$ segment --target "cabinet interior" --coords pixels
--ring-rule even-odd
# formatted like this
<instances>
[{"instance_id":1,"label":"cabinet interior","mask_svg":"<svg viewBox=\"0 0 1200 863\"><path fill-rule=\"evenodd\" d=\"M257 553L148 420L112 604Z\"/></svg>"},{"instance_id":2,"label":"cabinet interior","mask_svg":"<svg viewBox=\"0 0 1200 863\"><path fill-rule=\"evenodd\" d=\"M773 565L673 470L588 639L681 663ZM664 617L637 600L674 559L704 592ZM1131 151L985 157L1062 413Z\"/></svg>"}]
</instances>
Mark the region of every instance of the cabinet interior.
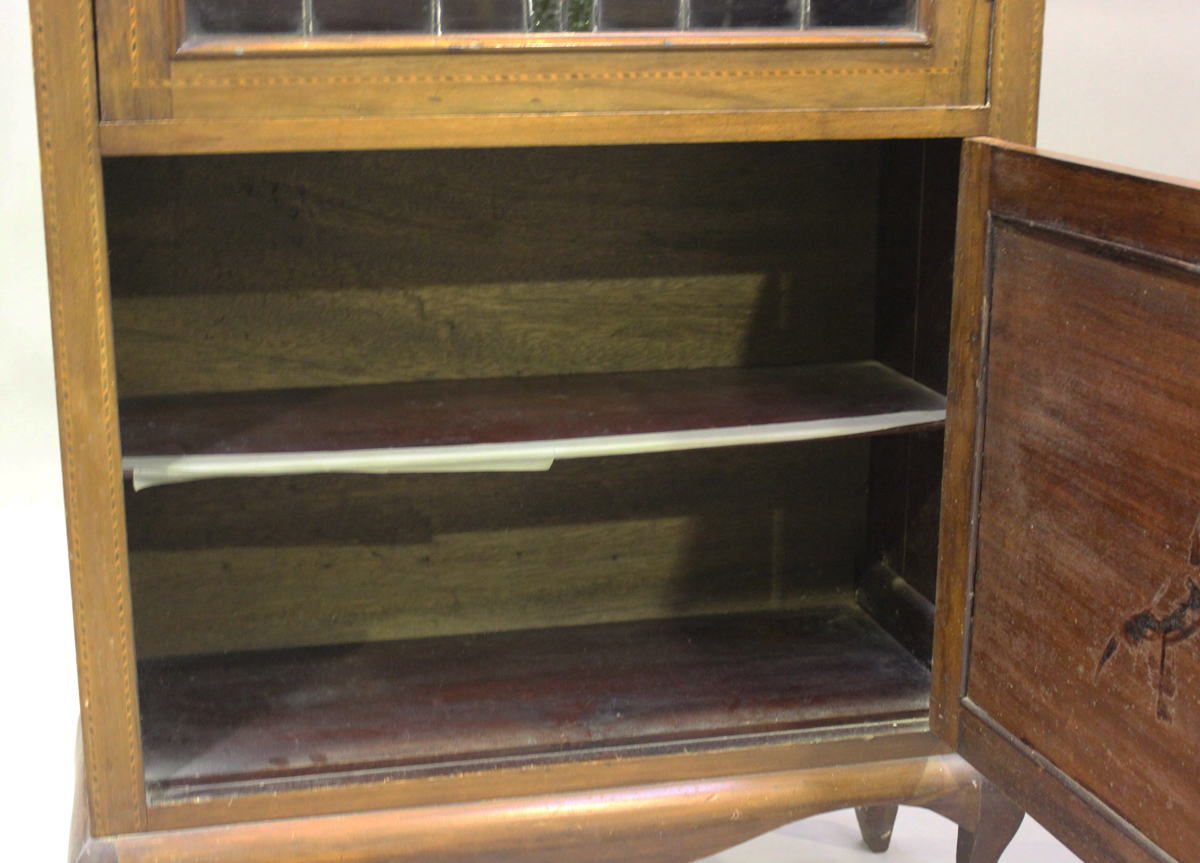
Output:
<instances>
[{"instance_id":1,"label":"cabinet interior","mask_svg":"<svg viewBox=\"0 0 1200 863\"><path fill-rule=\"evenodd\" d=\"M123 456L188 457L387 449L405 456L430 446L499 446L502 462L518 443L637 438L623 451L485 471L228 475L124 490L145 768L151 801L550 758L595 757L643 746L734 745L748 736L917 717L927 714L943 433L936 421L864 433L861 417L925 407L945 392L959 141L895 141L107 158L104 171ZM642 436L718 429L750 435L665 451L637 450ZM761 431L814 423L846 423L816 439L777 439Z\"/></svg>"}]
</instances>

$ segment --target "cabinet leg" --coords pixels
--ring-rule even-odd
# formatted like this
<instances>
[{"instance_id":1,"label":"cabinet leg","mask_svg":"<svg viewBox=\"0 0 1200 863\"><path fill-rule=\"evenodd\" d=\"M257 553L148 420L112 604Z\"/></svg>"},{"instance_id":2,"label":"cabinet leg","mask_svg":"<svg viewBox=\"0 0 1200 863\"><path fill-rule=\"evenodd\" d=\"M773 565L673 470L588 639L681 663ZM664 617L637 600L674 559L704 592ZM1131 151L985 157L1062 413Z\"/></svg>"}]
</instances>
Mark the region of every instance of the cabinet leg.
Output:
<instances>
[{"instance_id":1,"label":"cabinet leg","mask_svg":"<svg viewBox=\"0 0 1200 863\"><path fill-rule=\"evenodd\" d=\"M960 824L957 848L957 863L996 863L1016 833L1025 814L1001 791L985 779L980 778L979 814L973 830Z\"/></svg>"},{"instance_id":2,"label":"cabinet leg","mask_svg":"<svg viewBox=\"0 0 1200 863\"><path fill-rule=\"evenodd\" d=\"M885 852L889 847L898 810L898 805L891 805L861 806L855 809L863 840L871 851L877 853Z\"/></svg>"}]
</instances>

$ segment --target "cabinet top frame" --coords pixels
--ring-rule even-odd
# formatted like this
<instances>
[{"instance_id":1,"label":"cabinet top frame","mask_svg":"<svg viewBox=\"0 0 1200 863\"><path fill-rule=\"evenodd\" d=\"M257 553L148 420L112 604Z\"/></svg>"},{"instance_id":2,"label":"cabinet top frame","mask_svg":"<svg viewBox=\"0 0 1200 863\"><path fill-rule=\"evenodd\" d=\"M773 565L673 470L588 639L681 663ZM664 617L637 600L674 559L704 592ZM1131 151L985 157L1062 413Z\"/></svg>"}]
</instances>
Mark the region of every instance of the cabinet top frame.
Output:
<instances>
[{"instance_id":1,"label":"cabinet top frame","mask_svg":"<svg viewBox=\"0 0 1200 863\"><path fill-rule=\"evenodd\" d=\"M921 0L915 30L770 31L646 34L513 34L506 36L375 35L304 38L225 37L197 42L183 39L180 0L95 0L96 49L99 72L100 146L104 155L350 149L656 143L833 138L954 137L989 134L1031 143L1035 122L1042 7L1040 0Z\"/></svg>"}]
</instances>

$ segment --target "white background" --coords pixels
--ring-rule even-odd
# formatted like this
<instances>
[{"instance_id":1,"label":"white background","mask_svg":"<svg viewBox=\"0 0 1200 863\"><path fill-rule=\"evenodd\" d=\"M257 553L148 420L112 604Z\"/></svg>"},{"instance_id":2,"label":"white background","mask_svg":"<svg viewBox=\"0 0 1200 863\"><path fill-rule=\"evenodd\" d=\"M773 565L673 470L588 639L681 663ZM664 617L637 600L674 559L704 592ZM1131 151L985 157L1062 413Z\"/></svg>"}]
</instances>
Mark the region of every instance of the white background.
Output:
<instances>
[{"instance_id":1,"label":"white background","mask_svg":"<svg viewBox=\"0 0 1200 863\"><path fill-rule=\"evenodd\" d=\"M0 451L0 575L4 605L0 612L0 737L5 743L0 799L6 858L23 863L64 859L73 787L73 752L78 711L55 408L28 18L25 0L0 0ZM1039 144L1049 149L1200 180L1200 4L1195 0L1048 0ZM725 861L834 861L868 858L848 812L802 822L720 856ZM952 861L955 833L947 821L918 810L903 810L891 852L880 861ZM1009 863L1074 859L1052 849L1035 825L1026 827L1003 859Z\"/></svg>"}]
</instances>

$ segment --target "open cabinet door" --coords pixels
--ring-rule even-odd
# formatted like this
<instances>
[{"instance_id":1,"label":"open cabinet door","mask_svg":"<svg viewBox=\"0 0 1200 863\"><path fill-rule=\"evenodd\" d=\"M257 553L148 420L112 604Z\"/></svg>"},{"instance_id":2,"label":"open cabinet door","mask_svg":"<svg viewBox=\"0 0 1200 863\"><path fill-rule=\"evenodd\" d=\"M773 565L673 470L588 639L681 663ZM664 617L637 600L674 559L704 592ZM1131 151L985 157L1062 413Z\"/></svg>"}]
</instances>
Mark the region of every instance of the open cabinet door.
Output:
<instances>
[{"instance_id":1,"label":"open cabinet door","mask_svg":"<svg viewBox=\"0 0 1200 863\"><path fill-rule=\"evenodd\" d=\"M971 763L1086 861L1200 861L1200 187L1132 176L992 141L968 141L964 149L956 267L932 721L935 729Z\"/></svg>"}]
</instances>

